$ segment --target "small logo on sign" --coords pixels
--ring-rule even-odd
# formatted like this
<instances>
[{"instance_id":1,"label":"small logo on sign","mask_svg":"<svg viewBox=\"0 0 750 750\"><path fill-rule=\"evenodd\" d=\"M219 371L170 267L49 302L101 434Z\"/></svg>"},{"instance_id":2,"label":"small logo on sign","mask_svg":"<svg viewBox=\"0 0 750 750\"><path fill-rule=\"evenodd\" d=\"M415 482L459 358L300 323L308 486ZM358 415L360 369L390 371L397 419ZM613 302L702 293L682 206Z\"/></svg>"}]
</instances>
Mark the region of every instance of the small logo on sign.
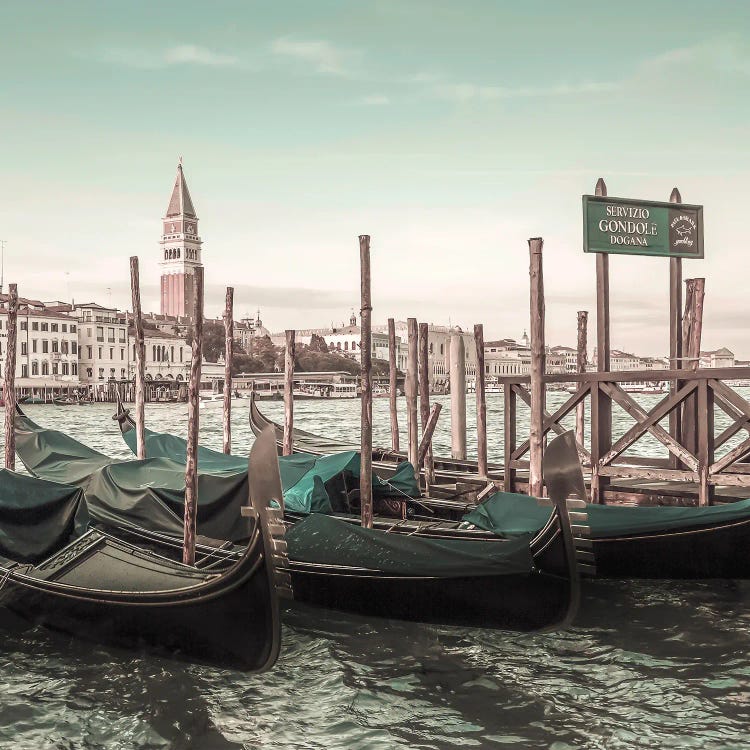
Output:
<instances>
[{"instance_id":1,"label":"small logo on sign","mask_svg":"<svg viewBox=\"0 0 750 750\"><path fill-rule=\"evenodd\" d=\"M671 229L679 236L674 240L673 245L675 247L680 246L691 247L695 244L694 233L696 229L696 223L693 218L687 215L679 215L673 219L670 225Z\"/></svg>"}]
</instances>

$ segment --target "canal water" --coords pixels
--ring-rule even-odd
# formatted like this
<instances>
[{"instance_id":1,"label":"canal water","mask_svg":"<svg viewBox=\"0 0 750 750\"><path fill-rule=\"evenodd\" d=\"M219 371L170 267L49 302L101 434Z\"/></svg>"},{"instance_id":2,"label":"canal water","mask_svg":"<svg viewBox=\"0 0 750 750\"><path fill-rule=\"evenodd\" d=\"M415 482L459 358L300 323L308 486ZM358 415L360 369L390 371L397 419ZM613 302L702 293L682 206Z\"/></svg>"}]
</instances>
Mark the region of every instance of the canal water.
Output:
<instances>
[{"instance_id":1,"label":"canal water","mask_svg":"<svg viewBox=\"0 0 750 750\"><path fill-rule=\"evenodd\" d=\"M285 619L282 656L272 673L256 676L195 666L87 644L40 629L9 628L3 631L0 652L0 748L58 749L99 748L229 748L387 750L394 748L692 748L750 748L750 582L588 582L581 614L571 631L547 635L523 635L473 629L445 628L353 617L309 609L291 611ZM111 416L111 404L88 407L29 406L26 411L39 423L64 430L111 456L128 456ZM358 402L298 402L294 410L299 427L350 440L358 434ZM186 405L148 405L147 422L155 429L186 434ZM209 407L201 413L202 443L219 448L221 441L221 408ZM501 459L501 396L489 395L490 454ZM245 409L236 407L233 419L235 453L246 453L252 440ZM388 444L387 399L375 399L375 443ZM449 442L447 411L436 438L436 452L446 454ZM281 418L281 404L263 404L270 417ZM623 418L620 433L630 424Z\"/></svg>"}]
</instances>

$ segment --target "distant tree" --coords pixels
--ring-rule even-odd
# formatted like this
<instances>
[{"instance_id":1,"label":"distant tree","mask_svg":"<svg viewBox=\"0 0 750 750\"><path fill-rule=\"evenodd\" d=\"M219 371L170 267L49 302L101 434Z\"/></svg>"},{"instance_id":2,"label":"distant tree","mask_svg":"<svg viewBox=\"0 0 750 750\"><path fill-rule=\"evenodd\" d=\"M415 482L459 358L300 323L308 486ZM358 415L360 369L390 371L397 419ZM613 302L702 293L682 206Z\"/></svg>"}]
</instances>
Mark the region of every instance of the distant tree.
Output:
<instances>
[{"instance_id":1,"label":"distant tree","mask_svg":"<svg viewBox=\"0 0 750 750\"><path fill-rule=\"evenodd\" d=\"M317 334L313 333L311 337L310 343L308 347L310 351L323 353L327 353L329 349L323 337Z\"/></svg>"}]
</instances>

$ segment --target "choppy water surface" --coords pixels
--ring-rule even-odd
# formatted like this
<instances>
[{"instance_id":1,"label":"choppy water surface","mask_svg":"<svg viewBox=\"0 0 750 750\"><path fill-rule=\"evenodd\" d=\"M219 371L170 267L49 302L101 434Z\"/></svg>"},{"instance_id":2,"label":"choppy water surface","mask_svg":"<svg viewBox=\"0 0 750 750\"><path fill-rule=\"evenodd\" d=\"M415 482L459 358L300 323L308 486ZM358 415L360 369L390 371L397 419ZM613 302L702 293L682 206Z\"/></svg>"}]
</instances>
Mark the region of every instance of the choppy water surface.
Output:
<instances>
[{"instance_id":1,"label":"choppy water surface","mask_svg":"<svg viewBox=\"0 0 750 750\"><path fill-rule=\"evenodd\" d=\"M609 748L750 748L750 582L705 582L597 582L586 586L583 610L574 630L561 634L529 636L361 619L309 609L290 612L285 621L282 657L273 673L253 677L84 644L43 630L3 632L0 650L0 748L371 748ZM110 418L110 405L87 408L28 407L29 415L41 423L69 431L99 450L123 457L128 455ZM358 403L298 403L295 410L298 426L351 439L358 427ZM185 434L186 406L148 406L147 419L154 428ZM251 441L246 409L236 409L233 421L235 453L246 452ZM220 447L220 408L202 411L202 441ZM375 400L375 443L388 443L387 401ZM501 398L490 396L490 424L497 428ZM436 439L438 452L446 452L449 438L446 419ZM490 447L493 458L500 459L500 437L494 429ZM280 404L263 406L271 417L280 417Z\"/></svg>"}]
</instances>

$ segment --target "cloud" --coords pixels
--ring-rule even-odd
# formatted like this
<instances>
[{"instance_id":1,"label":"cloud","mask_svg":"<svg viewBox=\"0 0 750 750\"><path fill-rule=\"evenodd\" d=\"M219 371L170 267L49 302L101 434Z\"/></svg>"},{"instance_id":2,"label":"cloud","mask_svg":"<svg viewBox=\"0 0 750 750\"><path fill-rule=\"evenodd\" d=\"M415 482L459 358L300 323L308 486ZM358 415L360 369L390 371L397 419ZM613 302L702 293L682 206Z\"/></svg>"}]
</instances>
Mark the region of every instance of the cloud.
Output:
<instances>
[{"instance_id":1,"label":"cloud","mask_svg":"<svg viewBox=\"0 0 750 750\"><path fill-rule=\"evenodd\" d=\"M381 94L375 94L371 95L367 95L362 97L358 100L358 103L368 106L381 106L386 105L390 103L390 99L386 96Z\"/></svg>"},{"instance_id":2,"label":"cloud","mask_svg":"<svg viewBox=\"0 0 750 750\"><path fill-rule=\"evenodd\" d=\"M469 83L434 83L429 86L428 91L438 98L454 101L489 101L513 98L526 98L558 96L571 96L612 91L618 89L621 84L617 82L608 82L585 82L574 84L563 83L552 86L539 87L527 86L510 87Z\"/></svg>"},{"instance_id":3,"label":"cloud","mask_svg":"<svg viewBox=\"0 0 750 750\"><path fill-rule=\"evenodd\" d=\"M287 36L275 39L271 45L271 50L276 56L310 64L316 72L325 74L342 76L349 75L353 56L353 52L336 47L326 40L307 40L295 39Z\"/></svg>"},{"instance_id":4,"label":"cloud","mask_svg":"<svg viewBox=\"0 0 750 750\"><path fill-rule=\"evenodd\" d=\"M219 53L198 45L184 44L169 47L159 51L150 51L134 48L111 47L100 52L98 57L106 62L117 65L140 69L154 69L180 65L194 65L199 66L222 67L236 66L240 63L239 59L233 56Z\"/></svg>"}]
</instances>

